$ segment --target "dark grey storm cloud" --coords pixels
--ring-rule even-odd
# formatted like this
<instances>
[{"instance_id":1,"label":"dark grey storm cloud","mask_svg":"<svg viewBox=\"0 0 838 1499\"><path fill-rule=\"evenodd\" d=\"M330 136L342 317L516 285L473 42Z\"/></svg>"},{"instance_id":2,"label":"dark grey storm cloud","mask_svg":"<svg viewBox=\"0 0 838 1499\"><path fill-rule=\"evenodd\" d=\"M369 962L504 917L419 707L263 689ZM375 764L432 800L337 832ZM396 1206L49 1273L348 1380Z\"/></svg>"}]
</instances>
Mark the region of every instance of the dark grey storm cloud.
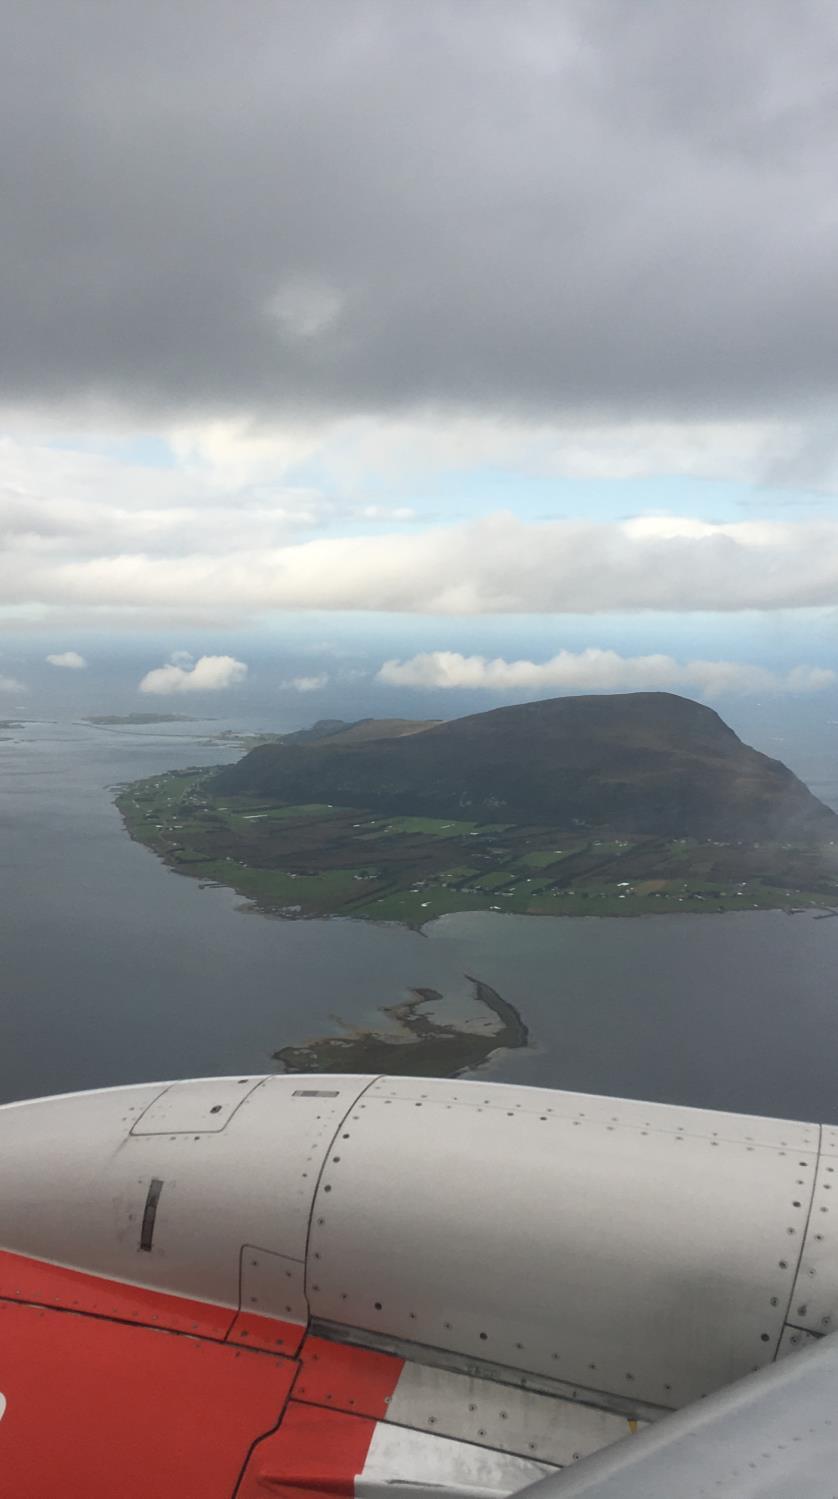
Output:
<instances>
[{"instance_id":1,"label":"dark grey storm cloud","mask_svg":"<svg viewBox=\"0 0 838 1499\"><path fill-rule=\"evenodd\" d=\"M144 0L5 0L0 116L2 247L0 266L0 397L31 402L93 394L163 413L230 409L376 411L422 404L537 413L776 415L836 396L838 221L835 186L838 103L838 10L832 0L500 0Z\"/></svg>"}]
</instances>

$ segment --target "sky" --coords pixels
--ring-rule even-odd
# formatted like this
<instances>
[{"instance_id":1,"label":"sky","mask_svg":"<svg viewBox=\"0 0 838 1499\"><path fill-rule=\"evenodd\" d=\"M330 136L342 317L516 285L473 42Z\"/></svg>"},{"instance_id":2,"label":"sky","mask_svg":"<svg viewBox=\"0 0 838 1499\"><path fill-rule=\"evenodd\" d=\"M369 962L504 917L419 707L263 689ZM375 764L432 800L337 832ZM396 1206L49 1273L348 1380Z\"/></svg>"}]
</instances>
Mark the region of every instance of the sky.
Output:
<instances>
[{"instance_id":1,"label":"sky","mask_svg":"<svg viewBox=\"0 0 838 1499\"><path fill-rule=\"evenodd\" d=\"M373 0L111 1L5 0L0 78L0 718L26 711L187 711L292 724L335 713L451 714L556 693L656 688L683 692L731 712L768 699L794 713L838 702L838 295L838 201L834 189L838 115L838 12L830 0L742 0L721 8L699 0Z\"/></svg>"}]
</instances>

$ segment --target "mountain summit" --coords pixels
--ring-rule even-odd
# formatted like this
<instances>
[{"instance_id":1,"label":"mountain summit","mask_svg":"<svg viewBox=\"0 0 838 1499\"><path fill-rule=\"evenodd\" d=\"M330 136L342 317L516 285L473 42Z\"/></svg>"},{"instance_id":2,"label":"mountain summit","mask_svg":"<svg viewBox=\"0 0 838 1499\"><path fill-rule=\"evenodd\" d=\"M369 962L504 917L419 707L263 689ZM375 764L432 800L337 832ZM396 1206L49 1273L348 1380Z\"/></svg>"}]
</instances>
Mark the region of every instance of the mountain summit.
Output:
<instances>
[{"instance_id":1,"label":"mountain summit","mask_svg":"<svg viewBox=\"0 0 838 1499\"><path fill-rule=\"evenodd\" d=\"M557 698L496 709L389 737L375 738L374 721L365 721L365 737L359 743L338 736L308 742L288 741L258 747L215 777L218 792L264 796L295 804L318 802L364 807L388 813L590 826L634 834L734 839L838 838L838 816L817 799L786 766L744 744L711 708L674 694L653 692Z\"/></svg>"}]
</instances>

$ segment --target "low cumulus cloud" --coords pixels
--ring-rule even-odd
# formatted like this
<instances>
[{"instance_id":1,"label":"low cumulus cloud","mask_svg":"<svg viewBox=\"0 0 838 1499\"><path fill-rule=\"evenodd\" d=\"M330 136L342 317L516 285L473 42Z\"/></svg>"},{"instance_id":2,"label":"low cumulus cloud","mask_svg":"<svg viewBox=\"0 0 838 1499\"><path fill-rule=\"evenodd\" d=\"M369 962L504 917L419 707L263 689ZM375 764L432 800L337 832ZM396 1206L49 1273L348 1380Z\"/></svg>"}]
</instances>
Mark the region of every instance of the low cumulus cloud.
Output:
<instances>
[{"instance_id":1,"label":"low cumulus cloud","mask_svg":"<svg viewBox=\"0 0 838 1499\"><path fill-rule=\"evenodd\" d=\"M73 670L81 670L87 667L87 661L80 653L71 650L61 653L47 654L46 659L47 663L55 667Z\"/></svg>"},{"instance_id":2,"label":"low cumulus cloud","mask_svg":"<svg viewBox=\"0 0 838 1499\"><path fill-rule=\"evenodd\" d=\"M827 669L802 665L781 674L750 664L719 660L694 660L683 662L665 654L625 657L612 650L589 648L580 652L562 651L547 661L491 659L478 655L467 656L449 651L424 652L404 661L388 660L379 669L376 680L399 687L488 690L498 692L569 692L653 690L688 690L709 698L731 693L809 693L834 685L837 673Z\"/></svg>"},{"instance_id":3,"label":"low cumulus cloud","mask_svg":"<svg viewBox=\"0 0 838 1499\"><path fill-rule=\"evenodd\" d=\"M328 683L330 678L328 673L320 673L322 674L297 676L284 681L280 684L282 689L288 689L303 693L315 692L323 689Z\"/></svg>"},{"instance_id":4,"label":"low cumulus cloud","mask_svg":"<svg viewBox=\"0 0 838 1499\"><path fill-rule=\"evenodd\" d=\"M28 691L25 685L13 677L8 675L0 674L0 692L12 694L21 694Z\"/></svg>"},{"instance_id":5,"label":"low cumulus cloud","mask_svg":"<svg viewBox=\"0 0 838 1499\"><path fill-rule=\"evenodd\" d=\"M216 656L206 655L199 658L192 664L180 664L173 660L161 667L149 671L142 679L138 690L146 694L165 695L222 691L245 681L248 666L229 655ZM177 652L177 656L181 662L187 653Z\"/></svg>"}]
</instances>

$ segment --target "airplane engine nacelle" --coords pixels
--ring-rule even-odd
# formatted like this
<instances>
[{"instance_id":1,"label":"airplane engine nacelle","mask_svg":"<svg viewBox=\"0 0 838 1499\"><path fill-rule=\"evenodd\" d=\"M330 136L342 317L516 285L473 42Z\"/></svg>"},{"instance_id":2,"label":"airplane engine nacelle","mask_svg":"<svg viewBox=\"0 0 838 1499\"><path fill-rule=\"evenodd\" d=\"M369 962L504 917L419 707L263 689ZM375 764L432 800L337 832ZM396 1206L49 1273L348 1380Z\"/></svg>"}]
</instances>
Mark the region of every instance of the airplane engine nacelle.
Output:
<instances>
[{"instance_id":1,"label":"airplane engine nacelle","mask_svg":"<svg viewBox=\"0 0 838 1499\"><path fill-rule=\"evenodd\" d=\"M838 1135L832 1128L496 1084L387 1078L286 1076L158 1084L48 1099L0 1108L0 1289L3 1295L43 1302L58 1264L72 1277L73 1301L81 1309L187 1331L211 1328L234 1342L293 1351L309 1322L341 1338L384 1349L423 1348L423 1361L567 1394L584 1401L651 1415L708 1393L830 1329L838 1308L838 1244L832 1199Z\"/></svg>"}]
</instances>

